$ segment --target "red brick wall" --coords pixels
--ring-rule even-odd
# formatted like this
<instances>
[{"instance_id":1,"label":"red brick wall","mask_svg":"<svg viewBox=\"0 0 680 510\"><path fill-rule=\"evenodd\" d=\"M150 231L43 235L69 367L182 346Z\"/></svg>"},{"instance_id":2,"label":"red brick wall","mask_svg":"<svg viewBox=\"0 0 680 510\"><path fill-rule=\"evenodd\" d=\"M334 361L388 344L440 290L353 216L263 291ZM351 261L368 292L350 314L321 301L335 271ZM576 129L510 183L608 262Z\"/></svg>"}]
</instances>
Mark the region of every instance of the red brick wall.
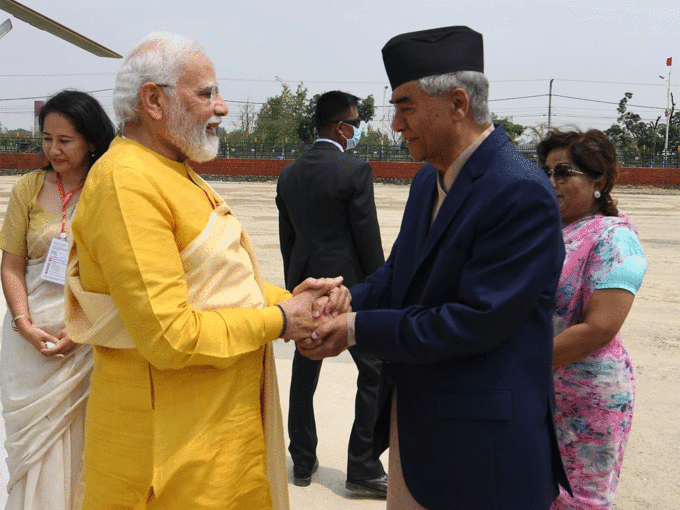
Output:
<instances>
[{"instance_id":1,"label":"red brick wall","mask_svg":"<svg viewBox=\"0 0 680 510\"><path fill-rule=\"evenodd\" d=\"M242 176L252 175L259 176L278 176L281 171L291 160L247 159L230 159L218 158L210 162L191 165L200 173ZM629 185L672 186L680 186L680 168L621 168L618 184ZM372 161L371 164L375 178L396 179L410 179L423 164L417 163ZM0 169L10 169L29 170L38 168L46 164L42 154L6 153L0 153Z\"/></svg>"},{"instance_id":2,"label":"red brick wall","mask_svg":"<svg viewBox=\"0 0 680 510\"><path fill-rule=\"evenodd\" d=\"M47 161L42 154L14 153L0 153L0 169L9 169L30 170L39 168L46 165Z\"/></svg>"},{"instance_id":3,"label":"red brick wall","mask_svg":"<svg viewBox=\"0 0 680 510\"><path fill-rule=\"evenodd\" d=\"M278 176L283 168L293 160L246 159L222 158L217 158L213 160L205 163L192 163L191 165L198 173L222 175L226 175L245 176L249 175L262 176Z\"/></svg>"},{"instance_id":4,"label":"red brick wall","mask_svg":"<svg viewBox=\"0 0 680 510\"><path fill-rule=\"evenodd\" d=\"M217 158L211 162L191 165L200 173L234 175L278 176L280 171L293 160L234 159ZM680 168L629 168L621 168L618 183L624 185L680 186ZM400 162L370 161L374 177L388 179L411 179L423 163Z\"/></svg>"},{"instance_id":5,"label":"red brick wall","mask_svg":"<svg viewBox=\"0 0 680 510\"><path fill-rule=\"evenodd\" d=\"M667 186L676 186L680 185L680 169L676 168L627 168L625 167L620 169L617 184L630 185Z\"/></svg>"},{"instance_id":6,"label":"red brick wall","mask_svg":"<svg viewBox=\"0 0 680 510\"><path fill-rule=\"evenodd\" d=\"M293 160L238 159L232 158L227 159L218 158L206 163L192 164L198 173L228 175L237 175L278 176L283 168ZM373 161L370 162L375 178L385 178L408 179L412 178L423 163L384 162Z\"/></svg>"},{"instance_id":7,"label":"red brick wall","mask_svg":"<svg viewBox=\"0 0 680 510\"><path fill-rule=\"evenodd\" d=\"M374 177L379 178L392 179L411 179L423 165L423 163L399 162L371 161L370 164L373 171Z\"/></svg>"}]
</instances>

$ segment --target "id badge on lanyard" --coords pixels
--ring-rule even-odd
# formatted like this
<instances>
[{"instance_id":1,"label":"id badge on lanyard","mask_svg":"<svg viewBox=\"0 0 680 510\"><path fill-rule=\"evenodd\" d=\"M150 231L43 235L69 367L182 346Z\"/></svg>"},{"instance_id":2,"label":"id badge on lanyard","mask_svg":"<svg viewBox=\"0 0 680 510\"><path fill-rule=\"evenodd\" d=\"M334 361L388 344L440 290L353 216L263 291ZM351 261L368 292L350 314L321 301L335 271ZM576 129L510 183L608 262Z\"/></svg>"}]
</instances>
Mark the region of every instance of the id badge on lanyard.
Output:
<instances>
[{"instance_id":1,"label":"id badge on lanyard","mask_svg":"<svg viewBox=\"0 0 680 510\"><path fill-rule=\"evenodd\" d=\"M69 253L69 242L65 239L52 239L45 263L41 275L41 279L62 285L66 283L65 282Z\"/></svg>"},{"instance_id":2,"label":"id badge on lanyard","mask_svg":"<svg viewBox=\"0 0 680 510\"><path fill-rule=\"evenodd\" d=\"M65 283L70 247L70 243L66 240L67 235L66 220L66 212L68 203L75 193L83 187L84 183L80 184L66 195L59 175L57 172L56 179L58 188L62 202L62 227L59 239L52 239L43 269L41 275L41 279L62 285L66 284Z\"/></svg>"}]
</instances>

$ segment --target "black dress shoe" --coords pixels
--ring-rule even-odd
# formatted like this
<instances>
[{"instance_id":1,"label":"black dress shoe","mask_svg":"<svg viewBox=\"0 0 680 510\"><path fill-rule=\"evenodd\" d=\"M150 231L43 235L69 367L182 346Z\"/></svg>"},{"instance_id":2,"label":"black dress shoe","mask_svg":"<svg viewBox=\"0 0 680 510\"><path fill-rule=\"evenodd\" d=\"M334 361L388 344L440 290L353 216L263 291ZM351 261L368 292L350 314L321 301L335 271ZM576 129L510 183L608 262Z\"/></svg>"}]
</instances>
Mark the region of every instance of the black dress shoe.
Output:
<instances>
[{"instance_id":1,"label":"black dress shoe","mask_svg":"<svg viewBox=\"0 0 680 510\"><path fill-rule=\"evenodd\" d=\"M388 476L389 475L385 474L380 477L373 479L364 479L360 480L352 479L347 479L345 485L348 490L359 493L365 493L382 496L387 496Z\"/></svg>"},{"instance_id":2,"label":"black dress shoe","mask_svg":"<svg viewBox=\"0 0 680 510\"><path fill-rule=\"evenodd\" d=\"M318 458L317 457L310 472L303 473L298 471L294 468L293 473L293 484L297 486L303 487L310 486L311 482L312 475L318 470L319 466Z\"/></svg>"}]
</instances>

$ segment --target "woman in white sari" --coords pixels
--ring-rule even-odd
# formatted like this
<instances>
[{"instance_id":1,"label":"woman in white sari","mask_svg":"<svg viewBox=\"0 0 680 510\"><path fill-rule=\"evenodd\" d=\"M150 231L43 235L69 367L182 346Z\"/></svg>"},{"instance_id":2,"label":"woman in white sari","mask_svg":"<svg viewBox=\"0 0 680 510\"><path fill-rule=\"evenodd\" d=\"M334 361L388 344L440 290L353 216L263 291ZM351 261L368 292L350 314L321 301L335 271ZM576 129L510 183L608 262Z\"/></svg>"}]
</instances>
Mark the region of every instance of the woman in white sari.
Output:
<instances>
[{"instance_id":1,"label":"woman in white sari","mask_svg":"<svg viewBox=\"0 0 680 510\"><path fill-rule=\"evenodd\" d=\"M113 125L100 104L89 95L76 91L62 91L46 102L38 118L43 138L43 150L48 162L46 167L22 176L13 188L0 235L2 285L8 308L3 325L0 352L0 389L7 440L5 444L9 474L7 510L66 510L72 508L82 459L84 418L92 361L90 346L73 344L64 325L64 280L66 268L61 257L71 241L70 222L82 187L90 167L107 149L115 134Z\"/></svg>"}]
</instances>

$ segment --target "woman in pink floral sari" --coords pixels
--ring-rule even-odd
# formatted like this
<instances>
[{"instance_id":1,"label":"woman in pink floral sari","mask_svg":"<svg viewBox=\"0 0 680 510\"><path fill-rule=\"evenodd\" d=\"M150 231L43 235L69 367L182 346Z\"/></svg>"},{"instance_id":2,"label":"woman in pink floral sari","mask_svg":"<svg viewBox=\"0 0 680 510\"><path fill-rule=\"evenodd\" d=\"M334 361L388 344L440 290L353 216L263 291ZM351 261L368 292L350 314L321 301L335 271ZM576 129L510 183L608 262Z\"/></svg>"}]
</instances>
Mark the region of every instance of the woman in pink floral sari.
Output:
<instances>
[{"instance_id":1,"label":"woman in pink floral sari","mask_svg":"<svg viewBox=\"0 0 680 510\"><path fill-rule=\"evenodd\" d=\"M637 230L626 215L619 213L610 195L617 173L617 159L614 147L601 131L592 130L587 133L553 131L538 146L539 163L553 183L559 200L566 254L557 294L557 307L554 319L555 332L553 361L556 401L555 423L563 461L574 493L572 498L563 490L552 506L552 510L611 509L632 420L635 392L635 378L631 361L621 341L620 329L630 309L645 272L647 263L638 239Z\"/></svg>"}]
</instances>

